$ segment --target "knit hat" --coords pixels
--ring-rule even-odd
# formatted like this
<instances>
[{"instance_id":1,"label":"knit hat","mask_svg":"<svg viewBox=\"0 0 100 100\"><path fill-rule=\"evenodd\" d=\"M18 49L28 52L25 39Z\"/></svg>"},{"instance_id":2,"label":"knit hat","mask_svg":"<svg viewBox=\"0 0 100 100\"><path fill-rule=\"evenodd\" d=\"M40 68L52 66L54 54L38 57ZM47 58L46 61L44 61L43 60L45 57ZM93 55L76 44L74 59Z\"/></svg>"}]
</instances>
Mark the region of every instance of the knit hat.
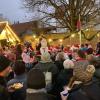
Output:
<instances>
[{"instance_id":1,"label":"knit hat","mask_svg":"<svg viewBox=\"0 0 100 100\"><path fill-rule=\"evenodd\" d=\"M64 69L69 69L74 67L74 65L73 61L72 61L68 59L63 62Z\"/></svg>"},{"instance_id":2,"label":"knit hat","mask_svg":"<svg viewBox=\"0 0 100 100\"><path fill-rule=\"evenodd\" d=\"M46 83L45 82L45 77L42 71L38 69L31 69L28 74L27 79L27 88L34 89L40 89L45 88Z\"/></svg>"},{"instance_id":3,"label":"knit hat","mask_svg":"<svg viewBox=\"0 0 100 100\"><path fill-rule=\"evenodd\" d=\"M73 73L74 78L75 77L77 81L87 82L91 80L95 71L95 67L92 65L88 65L87 67L79 66L75 67Z\"/></svg>"},{"instance_id":4,"label":"knit hat","mask_svg":"<svg viewBox=\"0 0 100 100\"><path fill-rule=\"evenodd\" d=\"M0 72L2 72L4 70L10 65L11 61L4 56L0 56Z\"/></svg>"}]
</instances>

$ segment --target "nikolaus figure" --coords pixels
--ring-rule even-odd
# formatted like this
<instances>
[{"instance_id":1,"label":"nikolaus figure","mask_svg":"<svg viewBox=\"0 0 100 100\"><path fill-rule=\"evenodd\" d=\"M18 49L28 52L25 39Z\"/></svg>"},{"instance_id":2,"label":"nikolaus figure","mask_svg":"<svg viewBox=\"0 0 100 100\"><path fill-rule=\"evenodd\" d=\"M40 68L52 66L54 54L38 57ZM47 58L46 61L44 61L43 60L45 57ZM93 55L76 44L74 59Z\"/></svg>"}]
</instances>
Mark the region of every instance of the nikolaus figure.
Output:
<instances>
[{"instance_id":1,"label":"nikolaus figure","mask_svg":"<svg viewBox=\"0 0 100 100\"><path fill-rule=\"evenodd\" d=\"M45 38L43 38L41 39L41 43L40 52L42 56L44 53L48 53L48 49L47 42Z\"/></svg>"}]
</instances>

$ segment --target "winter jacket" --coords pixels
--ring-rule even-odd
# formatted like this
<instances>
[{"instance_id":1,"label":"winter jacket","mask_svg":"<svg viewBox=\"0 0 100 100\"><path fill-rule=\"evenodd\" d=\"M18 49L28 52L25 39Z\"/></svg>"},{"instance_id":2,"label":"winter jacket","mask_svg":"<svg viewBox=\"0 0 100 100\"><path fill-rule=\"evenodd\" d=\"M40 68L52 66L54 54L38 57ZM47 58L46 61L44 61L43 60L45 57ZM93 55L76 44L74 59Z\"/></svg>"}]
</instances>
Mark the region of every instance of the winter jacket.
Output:
<instances>
[{"instance_id":1,"label":"winter jacket","mask_svg":"<svg viewBox=\"0 0 100 100\"><path fill-rule=\"evenodd\" d=\"M91 81L92 82L89 82L85 84L81 85L83 86L77 87L78 88L71 90L73 91L70 91L68 98L68 100L100 100L100 89L99 85L95 82Z\"/></svg>"},{"instance_id":2,"label":"winter jacket","mask_svg":"<svg viewBox=\"0 0 100 100\"><path fill-rule=\"evenodd\" d=\"M55 97L45 93L30 93L32 94L28 93L26 99L27 100L56 100Z\"/></svg>"},{"instance_id":3,"label":"winter jacket","mask_svg":"<svg viewBox=\"0 0 100 100\"><path fill-rule=\"evenodd\" d=\"M65 61L55 61L55 65L56 65L59 71L59 72L64 69L63 62Z\"/></svg>"},{"instance_id":4,"label":"winter jacket","mask_svg":"<svg viewBox=\"0 0 100 100\"><path fill-rule=\"evenodd\" d=\"M36 64L34 68L38 68L39 69L43 72L51 72L52 73L53 81L54 83L57 73L58 75L58 70L56 66L53 62L38 62L40 63Z\"/></svg>"},{"instance_id":5,"label":"winter jacket","mask_svg":"<svg viewBox=\"0 0 100 100\"><path fill-rule=\"evenodd\" d=\"M7 92L6 82L4 77L0 77L0 100L8 100L9 99L8 90Z\"/></svg>"},{"instance_id":6,"label":"winter jacket","mask_svg":"<svg viewBox=\"0 0 100 100\"><path fill-rule=\"evenodd\" d=\"M97 68L95 72L94 76L100 80L100 68Z\"/></svg>"},{"instance_id":7,"label":"winter jacket","mask_svg":"<svg viewBox=\"0 0 100 100\"><path fill-rule=\"evenodd\" d=\"M27 79L26 74L22 74L24 75L17 76L13 79L9 81L8 80L8 85L7 83L8 87L17 83L19 83L23 85L21 88L17 89L14 90L14 92L10 92L10 100L25 100L26 94L26 77Z\"/></svg>"},{"instance_id":8,"label":"winter jacket","mask_svg":"<svg viewBox=\"0 0 100 100\"><path fill-rule=\"evenodd\" d=\"M66 69L62 70L59 74L57 78L56 83L53 88L53 95L56 95L57 99L57 100L61 100L60 91L61 93L63 91L63 87L67 85L69 83L70 79L73 75L73 69Z\"/></svg>"},{"instance_id":9,"label":"winter jacket","mask_svg":"<svg viewBox=\"0 0 100 100\"><path fill-rule=\"evenodd\" d=\"M53 85L54 86L58 73L58 70L56 66L53 62L38 62L40 63L36 64L34 68L40 69L42 72L46 73L47 72L51 72L52 78L50 84L47 84L46 87L47 91L50 93L52 90ZM45 76L46 78L46 75Z\"/></svg>"}]
</instances>

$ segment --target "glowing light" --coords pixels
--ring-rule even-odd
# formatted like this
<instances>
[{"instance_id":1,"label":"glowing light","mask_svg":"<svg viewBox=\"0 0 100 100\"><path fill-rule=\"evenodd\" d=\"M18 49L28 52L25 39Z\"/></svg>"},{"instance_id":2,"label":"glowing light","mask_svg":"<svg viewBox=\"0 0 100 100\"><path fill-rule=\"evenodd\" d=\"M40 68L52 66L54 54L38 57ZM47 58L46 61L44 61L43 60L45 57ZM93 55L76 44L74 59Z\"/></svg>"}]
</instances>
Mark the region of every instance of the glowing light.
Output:
<instances>
[{"instance_id":1,"label":"glowing light","mask_svg":"<svg viewBox=\"0 0 100 100\"><path fill-rule=\"evenodd\" d=\"M34 40L39 41L39 39L37 38Z\"/></svg>"},{"instance_id":2,"label":"glowing light","mask_svg":"<svg viewBox=\"0 0 100 100\"><path fill-rule=\"evenodd\" d=\"M75 34L72 34L71 37L74 38L75 36Z\"/></svg>"},{"instance_id":3,"label":"glowing light","mask_svg":"<svg viewBox=\"0 0 100 100\"><path fill-rule=\"evenodd\" d=\"M8 21L2 21L4 22L0 22L0 24L6 23L5 24L6 26L5 27L1 33L0 35L0 39L7 39L8 40L10 38L11 42L14 42L14 40L20 42L20 40L10 27ZM7 41L7 42L8 42L8 41ZM10 41L9 41L9 42L10 42Z\"/></svg>"},{"instance_id":4,"label":"glowing light","mask_svg":"<svg viewBox=\"0 0 100 100\"><path fill-rule=\"evenodd\" d=\"M61 39L59 39L59 42L63 42L63 40Z\"/></svg>"},{"instance_id":5,"label":"glowing light","mask_svg":"<svg viewBox=\"0 0 100 100\"><path fill-rule=\"evenodd\" d=\"M33 35L33 38L36 38L36 35Z\"/></svg>"},{"instance_id":6,"label":"glowing light","mask_svg":"<svg viewBox=\"0 0 100 100\"><path fill-rule=\"evenodd\" d=\"M13 39L9 38L10 43L11 42L14 42Z\"/></svg>"},{"instance_id":7,"label":"glowing light","mask_svg":"<svg viewBox=\"0 0 100 100\"><path fill-rule=\"evenodd\" d=\"M86 30L87 31L89 31L88 27Z\"/></svg>"},{"instance_id":8,"label":"glowing light","mask_svg":"<svg viewBox=\"0 0 100 100\"><path fill-rule=\"evenodd\" d=\"M0 35L0 40L3 39L7 39L6 31L4 30L3 30Z\"/></svg>"},{"instance_id":9,"label":"glowing light","mask_svg":"<svg viewBox=\"0 0 100 100\"><path fill-rule=\"evenodd\" d=\"M97 34L97 37L100 37L100 34Z\"/></svg>"},{"instance_id":10,"label":"glowing light","mask_svg":"<svg viewBox=\"0 0 100 100\"><path fill-rule=\"evenodd\" d=\"M6 41L9 42L9 40Z\"/></svg>"},{"instance_id":11,"label":"glowing light","mask_svg":"<svg viewBox=\"0 0 100 100\"><path fill-rule=\"evenodd\" d=\"M52 42L52 39L49 39L48 42Z\"/></svg>"}]
</instances>

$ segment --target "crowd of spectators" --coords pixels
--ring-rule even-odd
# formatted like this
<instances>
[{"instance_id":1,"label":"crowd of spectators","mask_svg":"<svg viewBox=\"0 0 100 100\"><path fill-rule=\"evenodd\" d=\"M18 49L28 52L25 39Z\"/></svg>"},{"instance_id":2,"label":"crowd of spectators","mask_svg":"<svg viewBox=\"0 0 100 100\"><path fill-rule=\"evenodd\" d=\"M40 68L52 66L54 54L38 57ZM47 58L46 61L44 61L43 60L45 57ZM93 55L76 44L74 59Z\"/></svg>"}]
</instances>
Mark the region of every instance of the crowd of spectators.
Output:
<instances>
[{"instance_id":1,"label":"crowd of spectators","mask_svg":"<svg viewBox=\"0 0 100 100\"><path fill-rule=\"evenodd\" d=\"M66 47L63 46L63 48L59 47L49 46L48 48L48 52L41 54L40 51L39 47L33 49L31 45L32 44L24 44L23 46L19 44L15 46L10 46L0 47L0 100L100 100L100 42L98 42L96 48L95 46L95 50L91 45L87 44L82 44L81 46L77 45L70 46Z\"/></svg>"}]
</instances>

